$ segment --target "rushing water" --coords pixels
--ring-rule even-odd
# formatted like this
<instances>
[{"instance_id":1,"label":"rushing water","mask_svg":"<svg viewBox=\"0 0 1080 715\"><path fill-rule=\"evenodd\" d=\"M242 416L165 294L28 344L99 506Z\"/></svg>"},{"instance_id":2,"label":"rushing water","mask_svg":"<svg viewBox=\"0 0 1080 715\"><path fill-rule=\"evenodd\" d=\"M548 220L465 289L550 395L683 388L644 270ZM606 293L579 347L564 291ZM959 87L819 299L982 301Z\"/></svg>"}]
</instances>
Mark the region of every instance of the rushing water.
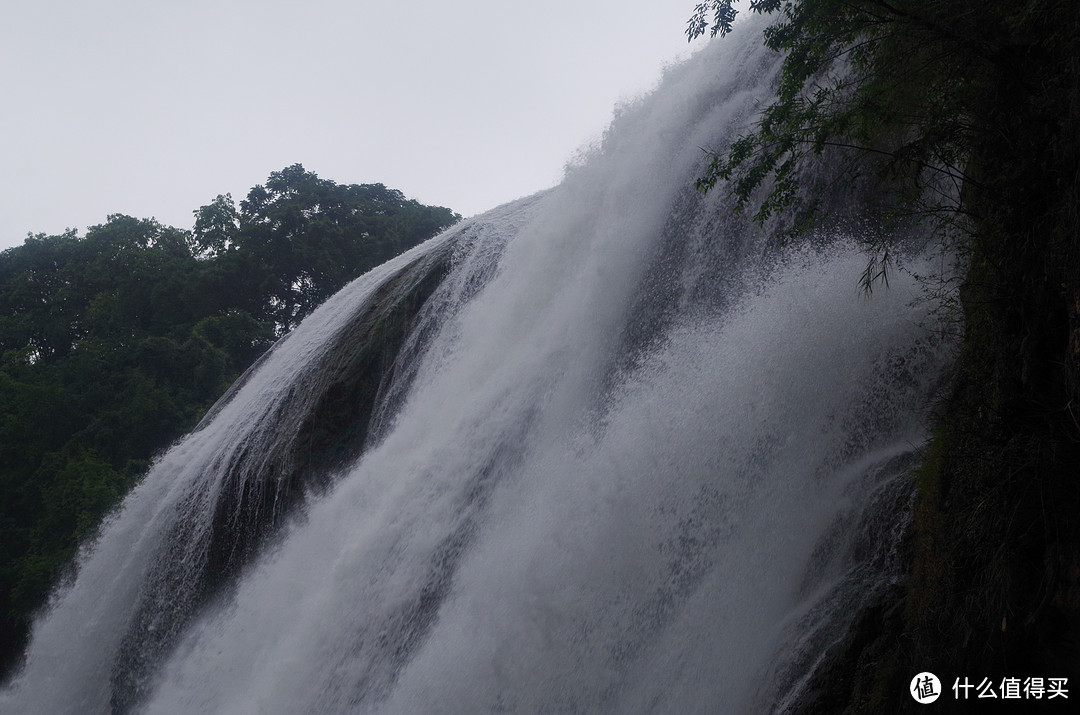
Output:
<instances>
[{"instance_id":1,"label":"rushing water","mask_svg":"<svg viewBox=\"0 0 1080 715\"><path fill-rule=\"evenodd\" d=\"M889 582L889 537L902 523L911 466L924 439L926 413L949 355L907 273L866 297L857 282L866 260L855 237L836 232L781 249L767 232L732 214L721 189L704 198L691 187L705 160L700 147L717 146L747 124L769 95L777 61L746 31L672 69L655 94L621 110L601 145L570 169L561 186L473 219L359 279L318 310L247 375L196 431L165 454L82 554L77 577L57 593L35 627L25 666L0 698L4 713L317 713L764 712L783 706L861 601ZM369 387L340 392L366 370Z\"/></svg>"}]
</instances>

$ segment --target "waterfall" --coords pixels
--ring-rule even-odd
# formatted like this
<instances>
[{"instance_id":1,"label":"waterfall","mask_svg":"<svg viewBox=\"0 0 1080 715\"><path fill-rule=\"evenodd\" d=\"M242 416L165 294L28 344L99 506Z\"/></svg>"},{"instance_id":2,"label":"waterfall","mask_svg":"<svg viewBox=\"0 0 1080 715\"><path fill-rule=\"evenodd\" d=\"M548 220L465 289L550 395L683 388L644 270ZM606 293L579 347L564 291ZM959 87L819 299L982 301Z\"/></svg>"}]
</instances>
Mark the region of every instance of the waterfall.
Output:
<instances>
[{"instance_id":1,"label":"waterfall","mask_svg":"<svg viewBox=\"0 0 1080 715\"><path fill-rule=\"evenodd\" d=\"M321 307L246 374L193 432L166 452L80 554L77 575L58 590L36 623L23 667L0 697L0 710L16 713L317 713L764 712L783 708L859 605L890 583L893 535L901 528L931 402L951 354L913 275L934 272L933 261L897 246L911 268L867 297L858 284L866 259L857 236L838 230L787 244L733 212L721 188L704 197L692 188L705 163L701 148L723 146L770 97L778 59L760 46L760 27L750 24L669 71L656 92L621 109L601 142L570 167L561 185L472 219L358 279Z\"/></svg>"}]
</instances>

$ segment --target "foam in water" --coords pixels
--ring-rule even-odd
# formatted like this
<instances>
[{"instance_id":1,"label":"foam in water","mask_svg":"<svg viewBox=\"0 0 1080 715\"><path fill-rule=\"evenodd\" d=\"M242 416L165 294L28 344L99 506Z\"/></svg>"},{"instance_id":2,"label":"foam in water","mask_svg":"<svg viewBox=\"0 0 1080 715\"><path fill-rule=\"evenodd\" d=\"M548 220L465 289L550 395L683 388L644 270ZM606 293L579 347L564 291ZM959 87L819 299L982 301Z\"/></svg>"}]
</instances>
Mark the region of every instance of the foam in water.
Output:
<instances>
[{"instance_id":1,"label":"foam in water","mask_svg":"<svg viewBox=\"0 0 1080 715\"><path fill-rule=\"evenodd\" d=\"M81 558L79 574L36 624L25 668L0 701L6 712L293 713L749 712L770 710L794 689L815 650L842 624L828 600L850 573L850 539L837 524L856 523L880 490L903 481L901 464L924 440L924 414L949 352L926 326L926 310L912 306L919 286L903 277L866 298L857 285L866 258L851 239L836 235L781 253L756 229L732 215L719 190L705 200L691 188L708 147L745 125L768 96L776 66L753 28L672 69L656 94L622 113L601 146L554 190L482 215L358 280L308 319L268 357L206 424L163 456ZM266 454L302 422L313 371L350 317L375 301L395 300L379 291L405 269L450 250L450 270L419 311L377 405L363 455L333 473L330 488L310 492L232 578L209 590L205 541L223 490L239 488L223 476L238 453ZM171 628L168 639L145 631Z\"/></svg>"}]
</instances>

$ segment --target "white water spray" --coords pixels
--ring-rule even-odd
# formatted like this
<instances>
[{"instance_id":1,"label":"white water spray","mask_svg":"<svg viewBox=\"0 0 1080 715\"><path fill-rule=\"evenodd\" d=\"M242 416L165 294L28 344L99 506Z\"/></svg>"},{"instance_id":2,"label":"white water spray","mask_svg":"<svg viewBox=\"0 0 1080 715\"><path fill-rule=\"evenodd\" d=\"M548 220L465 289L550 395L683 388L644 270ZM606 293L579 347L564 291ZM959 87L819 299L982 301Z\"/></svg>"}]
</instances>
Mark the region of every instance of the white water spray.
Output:
<instances>
[{"instance_id":1,"label":"white water spray","mask_svg":"<svg viewBox=\"0 0 1080 715\"><path fill-rule=\"evenodd\" d=\"M842 235L781 253L756 229L731 215L720 191L704 200L691 187L702 166L701 146L715 146L747 123L770 94L776 63L749 31L672 70L656 94L621 113L601 147L552 191L493 211L362 277L314 314L273 352L206 424L163 456L81 558L79 574L36 625L24 669L0 700L5 712L312 713L754 712L774 708L798 680L809 637L835 620L809 618L850 567L836 524L858 519L874 494L903 478L897 464L922 444L926 409L949 352L927 330L925 310L911 306L919 286L903 276L868 298L857 287L865 257ZM301 425L330 352L351 349L338 338L352 315L399 296L384 286L450 254L448 273L420 310L380 393L364 454L335 471L328 490L312 489L234 576L204 585L215 564L206 546L224 490L255 488L226 478L238 459L269 453Z\"/></svg>"}]
</instances>

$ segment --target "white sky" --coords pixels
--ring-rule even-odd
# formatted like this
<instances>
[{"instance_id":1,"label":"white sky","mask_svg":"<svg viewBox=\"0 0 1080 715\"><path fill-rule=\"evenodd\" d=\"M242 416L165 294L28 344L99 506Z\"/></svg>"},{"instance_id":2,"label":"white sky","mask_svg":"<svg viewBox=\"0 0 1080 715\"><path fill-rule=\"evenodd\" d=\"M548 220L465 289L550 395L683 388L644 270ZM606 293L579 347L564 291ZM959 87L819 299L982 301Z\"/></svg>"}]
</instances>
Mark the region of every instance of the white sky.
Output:
<instances>
[{"instance_id":1,"label":"white sky","mask_svg":"<svg viewBox=\"0 0 1080 715\"><path fill-rule=\"evenodd\" d=\"M574 151L603 131L616 104L654 86L664 64L689 51L682 31L696 0L461 0L454 2L427 0L181 0L37 0L3 3L0 22L0 249L21 243L28 231L50 233L102 223L111 212L156 218L162 223L190 229L194 209L229 191L237 202L272 172L294 163L338 183L383 183L423 202L447 206L467 216L554 184Z\"/></svg>"}]
</instances>

